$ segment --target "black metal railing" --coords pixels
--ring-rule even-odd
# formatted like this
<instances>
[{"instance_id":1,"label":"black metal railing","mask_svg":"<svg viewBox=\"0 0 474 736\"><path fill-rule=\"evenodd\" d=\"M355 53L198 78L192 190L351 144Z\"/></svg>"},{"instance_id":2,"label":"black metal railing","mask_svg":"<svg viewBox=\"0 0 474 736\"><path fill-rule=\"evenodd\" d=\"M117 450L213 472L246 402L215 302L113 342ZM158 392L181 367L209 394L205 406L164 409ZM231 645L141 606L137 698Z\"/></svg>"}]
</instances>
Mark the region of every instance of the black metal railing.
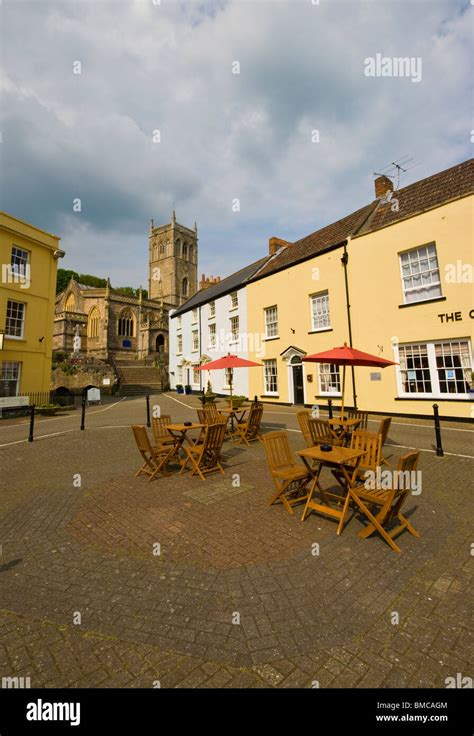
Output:
<instances>
[{"instance_id":1,"label":"black metal railing","mask_svg":"<svg viewBox=\"0 0 474 736\"><path fill-rule=\"evenodd\" d=\"M22 392L22 395L27 396L29 405L43 406L45 405L52 404L62 406L73 406L75 403L75 398L74 394L67 390L51 390L53 391L37 392Z\"/></svg>"}]
</instances>

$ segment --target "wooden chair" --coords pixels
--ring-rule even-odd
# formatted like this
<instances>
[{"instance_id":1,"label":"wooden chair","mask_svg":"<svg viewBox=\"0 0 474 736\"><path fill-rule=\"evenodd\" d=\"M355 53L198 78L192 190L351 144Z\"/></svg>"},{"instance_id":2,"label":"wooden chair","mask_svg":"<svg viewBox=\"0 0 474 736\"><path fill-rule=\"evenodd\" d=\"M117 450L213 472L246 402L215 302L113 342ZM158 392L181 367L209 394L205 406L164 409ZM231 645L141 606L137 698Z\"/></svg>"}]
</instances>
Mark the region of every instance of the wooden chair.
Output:
<instances>
[{"instance_id":1,"label":"wooden chair","mask_svg":"<svg viewBox=\"0 0 474 736\"><path fill-rule=\"evenodd\" d=\"M273 505L279 499L289 514L294 515L292 506L308 499L309 493L300 495L312 478L311 474L304 466L295 462L289 445L287 432L276 431L263 435L261 439L265 449L267 464L273 479L276 488L276 492L269 501L269 505Z\"/></svg>"},{"instance_id":2,"label":"wooden chair","mask_svg":"<svg viewBox=\"0 0 474 736\"><path fill-rule=\"evenodd\" d=\"M362 478L368 470L376 472L377 468L381 463L381 436L375 433L371 433L361 430L355 430L352 434L350 448L363 453L357 471L356 479ZM338 470L333 470L332 473L341 486L345 489L345 480L343 474ZM348 462L348 466L354 465L356 461Z\"/></svg>"},{"instance_id":3,"label":"wooden chair","mask_svg":"<svg viewBox=\"0 0 474 736\"><path fill-rule=\"evenodd\" d=\"M386 441L391 423L392 417L387 417L382 419L378 430L378 434L380 434L382 438L382 448ZM386 457L381 457L381 464L390 467L390 463Z\"/></svg>"},{"instance_id":4,"label":"wooden chair","mask_svg":"<svg viewBox=\"0 0 474 736\"><path fill-rule=\"evenodd\" d=\"M358 419L359 421L357 425L357 430L362 430L367 431L368 421L368 412L360 411L354 409L350 409L345 412L350 419Z\"/></svg>"},{"instance_id":5,"label":"wooden chair","mask_svg":"<svg viewBox=\"0 0 474 736\"><path fill-rule=\"evenodd\" d=\"M349 490L343 511L342 524L349 502L353 501L368 520L369 524L357 535L364 539L370 537L376 530L395 552L401 552L394 540L405 528L414 536L419 538L419 534L402 514L401 509L410 491L411 472L416 471L420 453L416 451L401 457L397 465L397 469L393 475L393 481L390 488L368 490L363 484ZM390 531L387 529L394 519L400 522L398 526ZM380 506L380 510L375 516L369 508L373 505ZM399 483L402 477L403 482Z\"/></svg>"},{"instance_id":6,"label":"wooden chair","mask_svg":"<svg viewBox=\"0 0 474 736\"><path fill-rule=\"evenodd\" d=\"M156 445L169 445L174 444L174 438L167 432L166 427L167 425L171 424L171 415L162 415L159 417L152 417L152 429L155 442Z\"/></svg>"},{"instance_id":7,"label":"wooden chair","mask_svg":"<svg viewBox=\"0 0 474 736\"><path fill-rule=\"evenodd\" d=\"M223 422L227 423L228 417L222 414L217 411L217 407L213 404L205 405L201 408L196 409L198 416L199 423L208 425Z\"/></svg>"},{"instance_id":8,"label":"wooden chair","mask_svg":"<svg viewBox=\"0 0 474 736\"><path fill-rule=\"evenodd\" d=\"M340 446L342 444L342 440L338 438L336 434L332 429L328 421L323 419L309 418L308 421L308 426L312 441L312 446L323 444L327 444L336 446Z\"/></svg>"},{"instance_id":9,"label":"wooden chair","mask_svg":"<svg viewBox=\"0 0 474 736\"><path fill-rule=\"evenodd\" d=\"M202 435L199 441L190 446L183 446L186 456L182 463L180 474L187 468L188 463L191 463L191 475L198 474L202 480L206 480L206 475L212 472L218 471L224 474L224 470L220 464L222 446L225 438L226 426L222 421L215 424L208 424L204 430Z\"/></svg>"},{"instance_id":10,"label":"wooden chair","mask_svg":"<svg viewBox=\"0 0 474 736\"><path fill-rule=\"evenodd\" d=\"M159 472L165 474L164 469L173 452L173 448L169 445L159 444L154 447L151 444L145 427L138 425L132 425L132 429L138 449L145 462L141 468L136 472L135 477L139 476L142 473L149 476L149 481L153 480Z\"/></svg>"},{"instance_id":11,"label":"wooden chair","mask_svg":"<svg viewBox=\"0 0 474 736\"><path fill-rule=\"evenodd\" d=\"M296 415L299 426L306 444L308 448L313 446L313 442L312 435L309 428L309 420L311 417L309 411L299 411Z\"/></svg>"},{"instance_id":12,"label":"wooden chair","mask_svg":"<svg viewBox=\"0 0 474 736\"><path fill-rule=\"evenodd\" d=\"M234 427L234 431L231 433L231 437L239 439L239 444L245 442L246 446L250 446L250 442L261 439L261 434L260 429L263 412L263 404L253 404L250 409L248 421L237 422Z\"/></svg>"}]
</instances>

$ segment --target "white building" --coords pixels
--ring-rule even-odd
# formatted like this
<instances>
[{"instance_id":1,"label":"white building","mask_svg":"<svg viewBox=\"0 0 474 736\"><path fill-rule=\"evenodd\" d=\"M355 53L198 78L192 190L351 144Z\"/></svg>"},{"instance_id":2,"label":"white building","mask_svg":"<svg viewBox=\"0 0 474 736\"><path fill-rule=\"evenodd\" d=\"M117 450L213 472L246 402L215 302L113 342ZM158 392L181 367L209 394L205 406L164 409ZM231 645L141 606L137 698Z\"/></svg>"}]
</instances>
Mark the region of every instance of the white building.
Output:
<instances>
[{"instance_id":1,"label":"white building","mask_svg":"<svg viewBox=\"0 0 474 736\"><path fill-rule=\"evenodd\" d=\"M177 309L170 312L169 323L169 363L170 385L173 390L179 385L190 386L193 393L205 390L210 379L213 392L222 395L229 395L228 376L224 370L201 371L196 369L201 365L224 356L229 353L245 359L249 359L249 350L258 355L263 336L247 334L247 324L246 281L267 262L268 256L221 280L207 280L203 277L198 292ZM233 395L248 395L249 388L248 369L234 369L233 374Z\"/></svg>"}]
</instances>

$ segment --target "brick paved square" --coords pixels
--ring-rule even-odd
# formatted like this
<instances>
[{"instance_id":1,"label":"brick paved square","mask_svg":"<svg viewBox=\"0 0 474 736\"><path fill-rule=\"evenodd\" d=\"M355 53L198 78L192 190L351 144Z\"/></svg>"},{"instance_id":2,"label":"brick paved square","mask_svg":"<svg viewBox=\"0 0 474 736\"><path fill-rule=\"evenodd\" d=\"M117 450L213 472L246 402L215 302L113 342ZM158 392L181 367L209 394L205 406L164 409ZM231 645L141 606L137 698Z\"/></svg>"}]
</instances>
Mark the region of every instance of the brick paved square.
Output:
<instances>
[{"instance_id":1,"label":"brick paved square","mask_svg":"<svg viewBox=\"0 0 474 736\"><path fill-rule=\"evenodd\" d=\"M273 487L259 442L246 449L226 444L225 474L202 480L175 474L152 481L133 475L141 463L129 425L145 420L144 399L128 399L88 413L85 432L79 431L79 416L60 416L37 423L35 442L26 443L27 424L20 421L0 424L0 455L4 480L0 521L2 604L0 612L0 676L30 677L32 687L149 687L274 688L347 687L444 687L446 677L472 676L473 529L472 524L472 427L453 424L442 428L446 454L440 459L432 452L433 431L428 422L393 420L388 442L393 461L413 446L421 448L422 494L409 498L406 509L421 538L404 533L399 539L402 552L398 556L378 537L360 541L361 519L355 515L338 538L335 522L312 513L303 523L299 507L292 517L279 505L267 506ZM264 431L286 426L293 450L303 447L293 408L265 407ZM178 421L195 417L193 396L178 403L172 395L154 398Z\"/></svg>"}]
</instances>

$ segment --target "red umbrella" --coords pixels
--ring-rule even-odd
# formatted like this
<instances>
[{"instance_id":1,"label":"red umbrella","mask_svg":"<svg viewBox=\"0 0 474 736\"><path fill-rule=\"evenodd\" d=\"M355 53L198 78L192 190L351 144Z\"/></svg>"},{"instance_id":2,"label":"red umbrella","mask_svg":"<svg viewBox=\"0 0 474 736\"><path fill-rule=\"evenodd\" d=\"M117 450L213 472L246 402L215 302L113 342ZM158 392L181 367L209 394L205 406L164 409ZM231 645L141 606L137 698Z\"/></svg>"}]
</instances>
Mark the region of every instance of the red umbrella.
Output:
<instances>
[{"instance_id":1,"label":"red umbrella","mask_svg":"<svg viewBox=\"0 0 474 736\"><path fill-rule=\"evenodd\" d=\"M233 372L233 368L245 368L262 366L262 364L240 358L238 356L229 354L228 355L210 362L198 367L197 370L208 370L229 369L229 382L231 402L231 409L232 407L232 394Z\"/></svg>"},{"instance_id":2,"label":"red umbrella","mask_svg":"<svg viewBox=\"0 0 474 736\"><path fill-rule=\"evenodd\" d=\"M325 351L304 357L303 361L334 364L343 366L343 381L342 394L341 417L343 419L344 407L345 377L345 369L347 365L354 366L367 366L383 368L392 365L398 364L380 357L356 349L348 346L345 342L344 345L331 350Z\"/></svg>"}]
</instances>

